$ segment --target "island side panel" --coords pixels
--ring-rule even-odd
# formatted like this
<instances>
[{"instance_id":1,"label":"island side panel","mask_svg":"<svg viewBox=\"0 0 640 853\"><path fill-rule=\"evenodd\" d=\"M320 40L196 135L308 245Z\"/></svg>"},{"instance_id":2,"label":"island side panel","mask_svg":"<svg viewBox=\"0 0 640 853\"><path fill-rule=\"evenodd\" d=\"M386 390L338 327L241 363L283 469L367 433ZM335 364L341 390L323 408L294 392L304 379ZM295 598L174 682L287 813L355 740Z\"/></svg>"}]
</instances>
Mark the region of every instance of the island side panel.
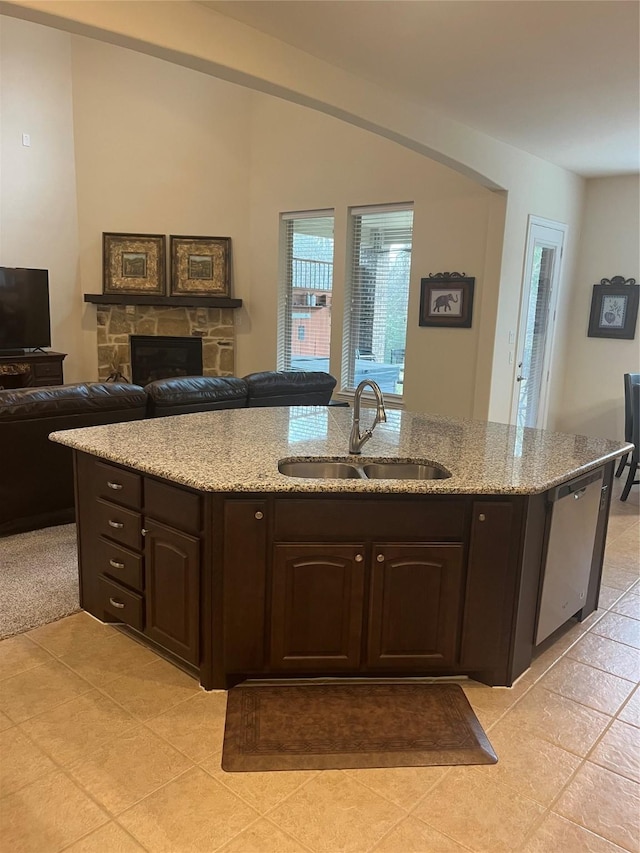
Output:
<instances>
[{"instance_id":1,"label":"island side panel","mask_svg":"<svg viewBox=\"0 0 640 853\"><path fill-rule=\"evenodd\" d=\"M614 469L614 461L604 466L603 482L601 488L601 495L592 563L589 584L586 597L585 604L580 613L580 620L584 619L598 607L605 550L611 500Z\"/></svg>"},{"instance_id":2,"label":"island side panel","mask_svg":"<svg viewBox=\"0 0 640 853\"><path fill-rule=\"evenodd\" d=\"M267 542L269 518L268 503L265 499L224 500L222 528L224 542L222 562L223 570L223 643L224 671L228 674L260 673L263 669L265 660L265 628L267 581Z\"/></svg>"},{"instance_id":3,"label":"island side panel","mask_svg":"<svg viewBox=\"0 0 640 853\"><path fill-rule=\"evenodd\" d=\"M509 661L515 621L514 604L519 582L523 500L515 498L510 500L477 500L473 501L467 572L467 579L460 659L461 670L488 684L509 686L512 682Z\"/></svg>"}]
</instances>

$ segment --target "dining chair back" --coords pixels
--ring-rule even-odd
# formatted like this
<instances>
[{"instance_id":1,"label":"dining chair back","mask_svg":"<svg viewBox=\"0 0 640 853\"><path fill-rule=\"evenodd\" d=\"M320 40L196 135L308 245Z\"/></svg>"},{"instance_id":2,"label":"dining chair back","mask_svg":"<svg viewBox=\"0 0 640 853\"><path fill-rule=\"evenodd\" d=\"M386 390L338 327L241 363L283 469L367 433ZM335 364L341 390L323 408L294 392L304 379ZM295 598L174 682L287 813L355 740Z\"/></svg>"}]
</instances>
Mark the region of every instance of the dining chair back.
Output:
<instances>
[{"instance_id":1,"label":"dining chair back","mask_svg":"<svg viewBox=\"0 0 640 853\"><path fill-rule=\"evenodd\" d=\"M635 485L640 485L640 479L636 479L640 453L640 384L631 384L631 413L632 419L631 436L630 440L634 445L629 464L629 473L620 500L626 501L632 486Z\"/></svg>"},{"instance_id":2,"label":"dining chair back","mask_svg":"<svg viewBox=\"0 0 640 853\"><path fill-rule=\"evenodd\" d=\"M635 385L640 385L640 373L626 373L624 376L624 390L625 410L624 433L625 441L630 442L632 441L633 420L632 415L632 387ZM615 476L620 477L625 467L630 464L629 459L632 454L628 453L621 457Z\"/></svg>"}]
</instances>

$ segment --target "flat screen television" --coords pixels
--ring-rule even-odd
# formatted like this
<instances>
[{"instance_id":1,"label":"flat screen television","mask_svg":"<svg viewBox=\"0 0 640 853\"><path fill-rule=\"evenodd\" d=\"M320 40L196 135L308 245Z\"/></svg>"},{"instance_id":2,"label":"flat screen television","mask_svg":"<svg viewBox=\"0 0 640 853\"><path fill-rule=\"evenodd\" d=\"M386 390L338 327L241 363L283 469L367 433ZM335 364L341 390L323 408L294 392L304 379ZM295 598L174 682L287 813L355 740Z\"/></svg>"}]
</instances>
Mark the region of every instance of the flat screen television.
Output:
<instances>
[{"instance_id":1,"label":"flat screen television","mask_svg":"<svg viewBox=\"0 0 640 853\"><path fill-rule=\"evenodd\" d=\"M21 350L48 347L51 343L48 271L39 269L14 268L0 267L0 350Z\"/></svg>"}]
</instances>

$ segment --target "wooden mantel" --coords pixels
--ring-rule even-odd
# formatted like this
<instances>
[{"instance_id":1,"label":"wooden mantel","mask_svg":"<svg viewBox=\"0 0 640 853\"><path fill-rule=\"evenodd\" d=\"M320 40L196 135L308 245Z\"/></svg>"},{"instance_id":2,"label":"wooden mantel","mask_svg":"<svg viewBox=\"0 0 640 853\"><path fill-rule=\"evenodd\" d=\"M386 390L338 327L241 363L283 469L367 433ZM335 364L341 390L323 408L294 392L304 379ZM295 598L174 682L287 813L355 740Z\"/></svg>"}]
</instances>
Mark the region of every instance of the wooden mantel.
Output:
<instances>
[{"instance_id":1,"label":"wooden mantel","mask_svg":"<svg viewBox=\"0 0 640 853\"><path fill-rule=\"evenodd\" d=\"M175 307L239 308L242 306L242 300L223 296L158 296L135 294L89 294L84 294L84 302L101 305L143 305Z\"/></svg>"}]
</instances>

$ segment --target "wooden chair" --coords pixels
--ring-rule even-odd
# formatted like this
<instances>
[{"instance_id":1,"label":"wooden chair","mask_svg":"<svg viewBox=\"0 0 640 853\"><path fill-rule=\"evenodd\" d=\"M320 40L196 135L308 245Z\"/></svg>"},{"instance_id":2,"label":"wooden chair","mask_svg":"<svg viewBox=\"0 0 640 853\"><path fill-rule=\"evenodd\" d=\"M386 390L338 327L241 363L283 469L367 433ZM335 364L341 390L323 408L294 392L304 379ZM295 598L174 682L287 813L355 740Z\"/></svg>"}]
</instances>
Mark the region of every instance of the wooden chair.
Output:
<instances>
[{"instance_id":1,"label":"wooden chair","mask_svg":"<svg viewBox=\"0 0 640 853\"><path fill-rule=\"evenodd\" d=\"M625 441L629 442L633 441L632 436L633 423L632 414L632 386L640 384L640 374L636 373L625 373L624 378L625 419ZM630 465L629 458L632 454L628 453L621 457L618 467L615 473L615 477L620 477L625 467Z\"/></svg>"},{"instance_id":2,"label":"wooden chair","mask_svg":"<svg viewBox=\"0 0 640 853\"><path fill-rule=\"evenodd\" d=\"M632 384L631 389L632 436L630 440L634 443L634 447L629 464L629 473L620 500L626 501L632 486L637 484L640 485L640 479L635 479L638 468L639 457L640 453L640 384Z\"/></svg>"}]
</instances>

